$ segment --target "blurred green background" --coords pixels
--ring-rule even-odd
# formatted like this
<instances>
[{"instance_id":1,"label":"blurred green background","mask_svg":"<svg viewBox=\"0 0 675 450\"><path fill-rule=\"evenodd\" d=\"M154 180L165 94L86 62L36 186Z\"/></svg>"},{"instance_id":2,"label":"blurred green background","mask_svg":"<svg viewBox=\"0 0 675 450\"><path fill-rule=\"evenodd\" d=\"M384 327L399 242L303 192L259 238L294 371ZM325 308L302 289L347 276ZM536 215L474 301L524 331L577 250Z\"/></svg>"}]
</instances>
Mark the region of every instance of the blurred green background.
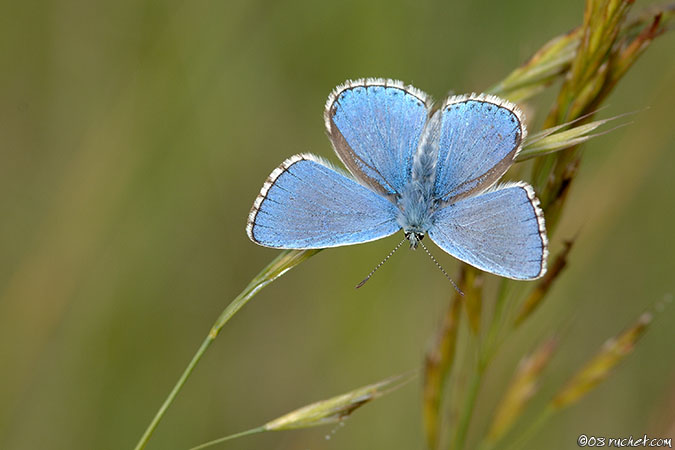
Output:
<instances>
[{"instance_id":1,"label":"blurred green background","mask_svg":"<svg viewBox=\"0 0 675 450\"><path fill-rule=\"evenodd\" d=\"M324 131L321 110L331 89L348 78L379 76L405 80L439 99L448 92L480 91L499 80L550 38L581 23L583 2L490 2L138 1L99 1L1 2L0 16L0 449L115 449L133 446L223 307L278 252L253 245L243 232L249 208L269 172L294 152L312 152L336 161ZM183 448L260 424L294 408L420 366L453 289L422 252L399 251L362 290L353 288L401 238L396 236L378 242L322 252L264 290L228 324L161 423L148 448ZM521 354L566 322L566 334L528 417L609 337L627 326L648 306L673 291L675 282L675 126L675 36L659 37L619 86L600 117L638 110L632 124L591 142L554 245L581 232L567 271L542 309L504 347L481 395L470 440L483 433L490 415ZM675 306L661 312L635 352L607 382L544 428L531 448L570 449L580 433L599 436L659 435L675 437ZM327 441L332 427L252 436L221 447L240 449L414 449L423 447L419 380L359 411ZM526 106L532 124L540 123L552 98L553 90ZM451 275L458 268L451 256L435 252Z\"/></svg>"}]
</instances>

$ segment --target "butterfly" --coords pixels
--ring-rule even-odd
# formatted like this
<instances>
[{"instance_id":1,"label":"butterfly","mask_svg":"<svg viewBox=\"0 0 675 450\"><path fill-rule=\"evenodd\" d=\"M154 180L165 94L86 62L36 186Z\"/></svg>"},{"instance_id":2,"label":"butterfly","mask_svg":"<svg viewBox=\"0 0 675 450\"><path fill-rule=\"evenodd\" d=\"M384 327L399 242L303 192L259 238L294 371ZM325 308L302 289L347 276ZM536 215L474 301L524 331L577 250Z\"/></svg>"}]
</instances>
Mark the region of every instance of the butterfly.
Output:
<instances>
[{"instance_id":1,"label":"butterfly","mask_svg":"<svg viewBox=\"0 0 675 450\"><path fill-rule=\"evenodd\" d=\"M386 237L401 230L414 250L426 235L443 250L458 259L487 272L514 279L529 280L541 277L546 272L547 240L543 214L532 187L524 182L496 183L514 162L526 136L523 114L516 105L490 94L450 96L437 109L428 95L399 81L372 78L346 82L334 89L327 100L324 116L327 132L335 151L349 173L312 154L298 154L287 159L269 175L255 201L248 217L246 231L252 241L266 247L289 249L315 249L363 243Z\"/></svg>"}]
</instances>

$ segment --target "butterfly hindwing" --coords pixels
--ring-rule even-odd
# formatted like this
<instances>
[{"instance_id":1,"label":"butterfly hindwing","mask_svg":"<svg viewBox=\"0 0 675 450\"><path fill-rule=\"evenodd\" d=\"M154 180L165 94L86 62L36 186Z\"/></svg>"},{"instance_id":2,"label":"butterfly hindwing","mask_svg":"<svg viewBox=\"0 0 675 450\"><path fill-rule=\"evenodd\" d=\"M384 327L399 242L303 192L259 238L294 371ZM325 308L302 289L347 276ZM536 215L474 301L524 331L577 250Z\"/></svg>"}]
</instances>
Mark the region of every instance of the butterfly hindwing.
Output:
<instances>
[{"instance_id":1,"label":"butterfly hindwing","mask_svg":"<svg viewBox=\"0 0 675 450\"><path fill-rule=\"evenodd\" d=\"M272 172L257 198L250 213L247 226L247 233L250 239L263 246L292 249L326 248L372 241L392 234L401 228L396 221L396 207L388 200L333 169L313 155L294 155Z\"/></svg>"},{"instance_id":2,"label":"butterfly hindwing","mask_svg":"<svg viewBox=\"0 0 675 450\"><path fill-rule=\"evenodd\" d=\"M446 203L450 203L484 190L494 184L506 171L511 165L520 148L526 133L522 114L516 105L500 98L488 95L452 96L446 101L441 109L442 117L436 177L434 187L434 197Z\"/></svg>"},{"instance_id":3,"label":"butterfly hindwing","mask_svg":"<svg viewBox=\"0 0 675 450\"><path fill-rule=\"evenodd\" d=\"M479 195L462 199L437 211L432 218L434 224L429 232L430 238L444 250L459 259L485 271L513 279L534 279L540 277L546 271L547 243L543 216L531 186L524 183L516 183L497 187Z\"/></svg>"},{"instance_id":4,"label":"butterfly hindwing","mask_svg":"<svg viewBox=\"0 0 675 450\"><path fill-rule=\"evenodd\" d=\"M428 115L429 100L423 92L397 81L378 79L363 79L348 82L334 90L326 103L325 118L327 131L338 156L355 178L385 196L390 196L401 191L410 178L413 159Z\"/></svg>"}]
</instances>

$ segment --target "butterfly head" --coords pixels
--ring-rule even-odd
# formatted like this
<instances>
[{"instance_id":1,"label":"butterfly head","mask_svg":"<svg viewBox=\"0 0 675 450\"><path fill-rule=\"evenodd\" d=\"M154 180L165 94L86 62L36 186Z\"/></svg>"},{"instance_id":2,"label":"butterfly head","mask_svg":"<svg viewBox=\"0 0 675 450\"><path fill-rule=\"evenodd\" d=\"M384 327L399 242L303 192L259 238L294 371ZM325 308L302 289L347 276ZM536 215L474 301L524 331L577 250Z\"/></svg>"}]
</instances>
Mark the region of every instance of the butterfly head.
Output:
<instances>
[{"instance_id":1,"label":"butterfly head","mask_svg":"<svg viewBox=\"0 0 675 450\"><path fill-rule=\"evenodd\" d=\"M410 248L415 250L422 239L424 238L425 234L422 232L417 231L413 230L406 230L405 232L404 230L405 236L405 237L410 243Z\"/></svg>"}]
</instances>

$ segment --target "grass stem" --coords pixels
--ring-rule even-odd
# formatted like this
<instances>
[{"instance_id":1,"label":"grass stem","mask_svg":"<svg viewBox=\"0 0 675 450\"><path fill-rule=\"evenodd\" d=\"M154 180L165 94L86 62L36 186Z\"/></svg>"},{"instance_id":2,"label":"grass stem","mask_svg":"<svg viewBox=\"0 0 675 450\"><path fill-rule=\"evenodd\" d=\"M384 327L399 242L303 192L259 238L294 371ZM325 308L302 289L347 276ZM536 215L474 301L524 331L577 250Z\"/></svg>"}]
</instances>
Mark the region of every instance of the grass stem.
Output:
<instances>
[{"instance_id":1,"label":"grass stem","mask_svg":"<svg viewBox=\"0 0 675 450\"><path fill-rule=\"evenodd\" d=\"M310 250L300 251L291 250L283 252L254 277L246 287L221 313L214 323L206 337L194 355L178 380L164 401L133 450L141 450L145 448L150 438L167 411L208 348L218 335L223 326L254 296L264 287L294 267L315 254L321 250Z\"/></svg>"},{"instance_id":2,"label":"grass stem","mask_svg":"<svg viewBox=\"0 0 675 450\"><path fill-rule=\"evenodd\" d=\"M452 447L453 450L463 450L466 440L473 413L485 370L485 366L479 361L474 376L472 379L459 422Z\"/></svg>"},{"instance_id":3,"label":"grass stem","mask_svg":"<svg viewBox=\"0 0 675 450\"><path fill-rule=\"evenodd\" d=\"M541 428L550 418L554 414L554 409L550 407L546 407L543 411L525 430L520 436L513 441L511 445L507 447L507 450L516 450L524 448L524 446Z\"/></svg>"},{"instance_id":4,"label":"grass stem","mask_svg":"<svg viewBox=\"0 0 675 450\"><path fill-rule=\"evenodd\" d=\"M226 441L241 437L266 431L266 427L263 426L244 431L220 438L207 442L191 448L188 450L199 450L215 445L222 443Z\"/></svg>"}]
</instances>

